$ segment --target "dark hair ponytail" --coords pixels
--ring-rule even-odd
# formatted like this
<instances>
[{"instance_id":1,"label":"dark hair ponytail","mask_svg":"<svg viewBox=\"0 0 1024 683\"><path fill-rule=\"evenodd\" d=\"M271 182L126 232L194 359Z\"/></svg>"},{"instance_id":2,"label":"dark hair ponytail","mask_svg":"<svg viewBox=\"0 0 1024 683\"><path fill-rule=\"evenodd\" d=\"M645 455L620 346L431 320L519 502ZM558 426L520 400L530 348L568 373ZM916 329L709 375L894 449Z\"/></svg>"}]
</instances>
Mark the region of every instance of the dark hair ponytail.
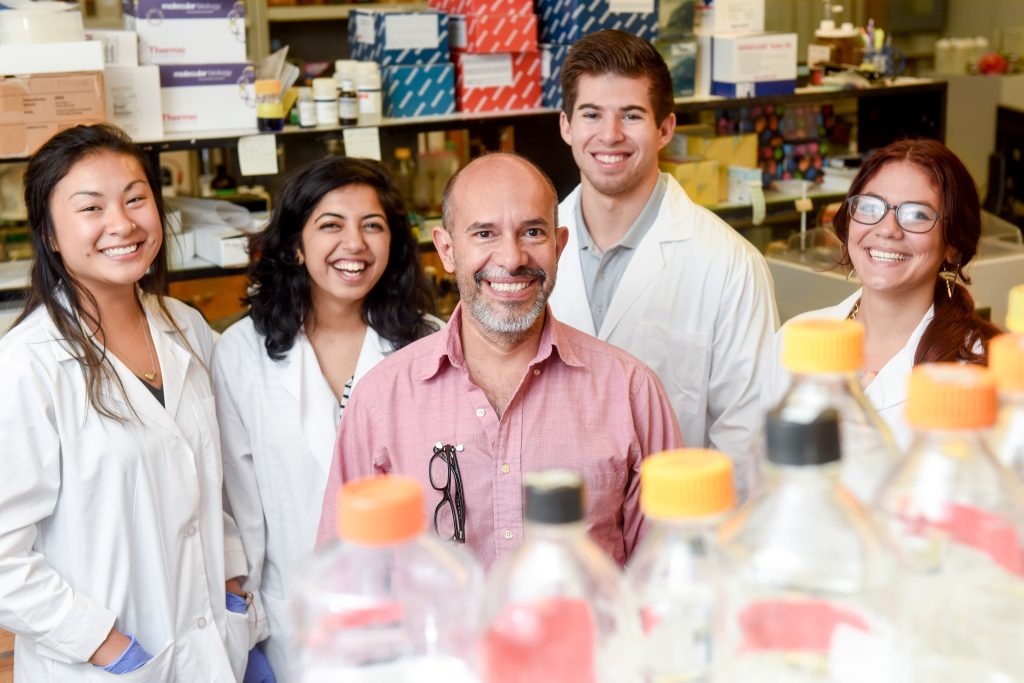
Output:
<instances>
[{"instance_id":1,"label":"dark hair ponytail","mask_svg":"<svg viewBox=\"0 0 1024 683\"><path fill-rule=\"evenodd\" d=\"M915 353L914 364L937 362L965 362L975 364L985 364L989 340L1001 332L994 324L980 318L975 311L975 303L967 288L958 283L953 285L952 296L948 294L945 281L937 279L934 292L934 317L922 336Z\"/></svg>"}]
</instances>

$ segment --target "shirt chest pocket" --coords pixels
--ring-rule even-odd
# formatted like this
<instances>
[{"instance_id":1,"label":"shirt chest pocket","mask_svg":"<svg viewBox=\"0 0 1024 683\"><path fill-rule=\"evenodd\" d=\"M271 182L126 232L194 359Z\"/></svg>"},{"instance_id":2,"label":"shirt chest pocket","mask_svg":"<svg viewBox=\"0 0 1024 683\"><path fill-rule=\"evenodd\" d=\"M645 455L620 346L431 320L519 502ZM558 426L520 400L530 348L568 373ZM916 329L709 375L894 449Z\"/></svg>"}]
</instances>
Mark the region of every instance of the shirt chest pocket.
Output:
<instances>
[{"instance_id":1,"label":"shirt chest pocket","mask_svg":"<svg viewBox=\"0 0 1024 683\"><path fill-rule=\"evenodd\" d=\"M709 334L676 331L655 323L639 323L636 328L638 357L653 369L663 384L677 415L699 416L705 414L710 373L711 345Z\"/></svg>"}]
</instances>

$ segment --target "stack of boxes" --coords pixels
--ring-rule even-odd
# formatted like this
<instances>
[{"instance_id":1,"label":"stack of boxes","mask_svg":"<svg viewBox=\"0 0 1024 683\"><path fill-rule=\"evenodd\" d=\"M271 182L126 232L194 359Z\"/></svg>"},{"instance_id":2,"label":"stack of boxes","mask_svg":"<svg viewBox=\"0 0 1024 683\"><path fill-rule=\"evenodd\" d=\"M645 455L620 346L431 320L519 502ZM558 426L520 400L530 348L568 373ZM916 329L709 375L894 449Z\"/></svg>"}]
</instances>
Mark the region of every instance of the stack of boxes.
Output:
<instances>
[{"instance_id":1,"label":"stack of boxes","mask_svg":"<svg viewBox=\"0 0 1024 683\"><path fill-rule=\"evenodd\" d=\"M541 59L537 42L538 20L531 0L432 0L432 5L451 13L451 50L456 69L456 94L458 110L462 112L510 111L541 107Z\"/></svg>"},{"instance_id":2,"label":"stack of boxes","mask_svg":"<svg viewBox=\"0 0 1024 683\"><path fill-rule=\"evenodd\" d=\"M134 31L122 30L86 30L86 38L102 45L104 57L104 95L107 120L121 128L137 141L160 139L163 135L159 66L139 64L138 36Z\"/></svg>"},{"instance_id":3,"label":"stack of boxes","mask_svg":"<svg viewBox=\"0 0 1024 683\"><path fill-rule=\"evenodd\" d=\"M449 17L445 12L427 11L390 11L362 8L351 11L348 24L348 36L351 59L377 62L381 71L382 89L384 97L383 114L389 117L405 117L454 113L455 108L454 91L454 69L449 59Z\"/></svg>"},{"instance_id":4,"label":"stack of boxes","mask_svg":"<svg viewBox=\"0 0 1024 683\"><path fill-rule=\"evenodd\" d=\"M659 27L659 38L655 45L668 66L672 78L674 97L687 97L695 94L695 79L697 56L697 39L693 34L694 28L695 0L660 0L658 27Z\"/></svg>"},{"instance_id":5,"label":"stack of boxes","mask_svg":"<svg viewBox=\"0 0 1024 683\"><path fill-rule=\"evenodd\" d=\"M718 135L711 125L696 124L678 126L670 143L662 152L660 164L661 169L675 176L692 200L704 206L712 206L723 202L738 203L750 203L749 181L760 183L761 177L758 167L758 140L755 134Z\"/></svg>"}]
</instances>

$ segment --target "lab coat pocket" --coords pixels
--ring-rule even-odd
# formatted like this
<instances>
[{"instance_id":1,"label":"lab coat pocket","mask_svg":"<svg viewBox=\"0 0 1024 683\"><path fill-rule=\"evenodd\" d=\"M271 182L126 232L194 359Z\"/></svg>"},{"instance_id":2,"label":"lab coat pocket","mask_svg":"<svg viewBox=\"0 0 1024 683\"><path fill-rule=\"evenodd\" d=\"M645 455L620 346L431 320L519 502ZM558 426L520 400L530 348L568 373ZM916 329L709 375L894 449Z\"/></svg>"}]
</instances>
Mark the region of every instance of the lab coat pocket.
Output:
<instances>
[{"instance_id":1,"label":"lab coat pocket","mask_svg":"<svg viewBox=\"0 0 1024 683\"><path fill-rule=\"evenodd\" d=\"M85 680L97 683L175 683L173 666L174 642L169 642L150 660L140 668L124 674L115 674L107 672L98 667L87 665Z\"/></svg>"},{"instance_id":2,"label":"lab coat pocket","mask_svg":"<svg viewBox=\"0 0 1024 683\"><path fill-rule=\"evenodd\" d=\"M237 613L226 610L226 629L225 646L235 679L241 681L247 665L248 653L251 647L250 640L250 622L251 607L244 613Z\"/></svg>"},{"instance_id":3,"label":"lab coat pocket","mask_svg":"<svg viewBox=\"0 0 1024 683\"><path fill-rule=\"evenodd\" d=\"M653 323L638 323L636 333L642 345L642 352L638 354L654 371L662 382L677 415L697 416L705 414L711 347L710 340L706 334L675 331Z\"/></svg>"}]
</instances>

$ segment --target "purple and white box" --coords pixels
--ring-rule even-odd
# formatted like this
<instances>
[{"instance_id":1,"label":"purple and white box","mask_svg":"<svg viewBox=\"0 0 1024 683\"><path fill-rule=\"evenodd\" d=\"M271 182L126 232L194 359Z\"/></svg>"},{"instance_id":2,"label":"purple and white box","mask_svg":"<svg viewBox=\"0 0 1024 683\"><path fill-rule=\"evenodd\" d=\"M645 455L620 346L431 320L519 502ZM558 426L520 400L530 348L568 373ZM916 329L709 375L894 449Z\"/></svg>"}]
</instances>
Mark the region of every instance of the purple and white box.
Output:
<instances>
[{"instance_id":1,"label":"purple and white box","mask_svg":"<svg viewBox=\"0 0 1024 683\"><path fill-rule=\"evenodd\" d=\"M163 117L164 133L191 131L256 129L256 117L254 83L254 67L249 64L228 64L166 65L160 66L161 98Z\"/></svg>"},{"instance_id":2,"label":"purple and white box","mask_svg":"<svg viewBox=\"0 0 1024 683\"><path fill-rule=\"evenodd\" d=\"M246 61L245 22L245 9L243 0L133 0L130 14L124 14L125 29L137 31L139 42L139 64L211 64L240 63Z\"/></svg>"}]
</instances>

